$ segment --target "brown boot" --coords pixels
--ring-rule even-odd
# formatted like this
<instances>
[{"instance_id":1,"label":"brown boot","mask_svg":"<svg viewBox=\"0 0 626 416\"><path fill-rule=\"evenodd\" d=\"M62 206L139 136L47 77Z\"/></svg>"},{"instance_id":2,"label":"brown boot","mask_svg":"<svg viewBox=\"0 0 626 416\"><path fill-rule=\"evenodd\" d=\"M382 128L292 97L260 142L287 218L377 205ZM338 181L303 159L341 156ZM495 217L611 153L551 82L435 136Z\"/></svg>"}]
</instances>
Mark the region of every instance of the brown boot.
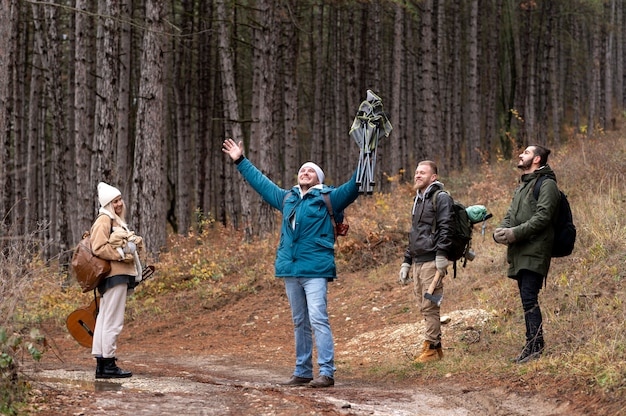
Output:
<instances>
[{"instance_id":1,"label":"brown boot","mask_svg":"<svg viewBox=\"0 0 626 416\"><path fill-rule=\"evenodd\" d=\"M423 347L421 355L415 358L414 363L424 363L432 361L436 361L443 358L443 353L441 343L434 344L428 341L424 341Z\"/></svg>"}]
</instances>

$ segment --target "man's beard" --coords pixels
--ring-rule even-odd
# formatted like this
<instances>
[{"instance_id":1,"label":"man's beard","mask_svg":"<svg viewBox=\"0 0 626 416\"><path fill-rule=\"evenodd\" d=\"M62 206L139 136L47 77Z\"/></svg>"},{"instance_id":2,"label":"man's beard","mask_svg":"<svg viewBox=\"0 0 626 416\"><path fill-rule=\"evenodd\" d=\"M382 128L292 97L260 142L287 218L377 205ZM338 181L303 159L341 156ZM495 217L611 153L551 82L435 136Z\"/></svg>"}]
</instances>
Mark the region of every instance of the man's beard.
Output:
<instances>
[{"instance_id":1,"label":"man's beard","mask_svg":"<svg viewBox=\"0 0 626 416\"><path fill-rule=\"evenodd\" d=\"M517 167L521 170L527 170L531 167L532 163L532 159L530 160L524 161L523 159L519 161Z\"/></svg>"}]
</instances>

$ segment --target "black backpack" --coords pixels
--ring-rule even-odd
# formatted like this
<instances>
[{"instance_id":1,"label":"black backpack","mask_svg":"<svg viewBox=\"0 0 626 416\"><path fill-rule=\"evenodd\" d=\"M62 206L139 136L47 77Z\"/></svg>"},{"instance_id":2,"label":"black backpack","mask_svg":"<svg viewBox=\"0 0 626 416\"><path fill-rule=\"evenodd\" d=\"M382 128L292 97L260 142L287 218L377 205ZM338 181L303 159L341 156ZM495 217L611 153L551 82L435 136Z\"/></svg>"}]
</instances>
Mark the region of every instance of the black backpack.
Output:
<instances>
[{"instance_id":1,"label":"black backpack","mask_svg":"<svg viewBox=\"0 0 626 416\"><path fill-rule=\"evenodd\" d=\"M450 251L448 253L448 260L453 262L454 277L456 277L456 261L462 259L464 268L468 260L473 260L474 254L471 248L471 242L473 229L473 225L479 222L483 222L492 217L492 214L487 214L485 209L483 217L475 222L471 220L468 214L467 209L464 205L452 198L452 211L454 216L451 237L452 243ZM437 209L436 206L438 194L442 192L450 195L446 190L438 190L433 193L432 200L433 208L436 214ZM432 227L432 232L435 233L436 229L436 221L434 221Z\"/></svg>"},{"instance_id":2,"label":"black backpack","mask_svg":"<svg viewBox=\"0 0 626 416\"><path fill-rule=\"evenodd\" d=\"M570 204L565 194L559 189L560 196L560 200L552 222L554 230L554 241L551 254L551 257L562 257L569 256L573 251L576 239L576 228L573 222L573 217ZM533 191L534 199L538 200L541 185L548 176L541 175L536 181Z\"/></svg>"}]
</instances>

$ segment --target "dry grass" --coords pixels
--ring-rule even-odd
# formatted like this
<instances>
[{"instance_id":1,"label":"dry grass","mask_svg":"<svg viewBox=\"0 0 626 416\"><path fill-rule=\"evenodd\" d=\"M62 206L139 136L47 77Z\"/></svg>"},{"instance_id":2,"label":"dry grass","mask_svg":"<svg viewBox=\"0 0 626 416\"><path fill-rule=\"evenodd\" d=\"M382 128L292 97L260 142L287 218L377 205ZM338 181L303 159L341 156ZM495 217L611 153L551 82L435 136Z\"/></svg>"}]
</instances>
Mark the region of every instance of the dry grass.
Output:
<instances>
[{"instance_id":1,"label":"dry grass","mask_svg":"<svg viewBox=\"0 0 626 416\"><path fill-rule=\"evenodd\" d=\"M523 343L523 319L515 283L507 278L504 248L494 243L490 235L506 211L519 176L512 162L504 161L484 165L478 170L453 173L441 179L454 197L467 205L484 204L495 217L487 222L484 237L476 225L474 243L477 257L446 286L446 297L453 300L456 309L484 309L495 315L483 331L479 342L466 345L461 352L435 366L418 369L423 377L447 374L465 374L476 379L532 380L539 390L543 386L554 391L581 391L618 398L624 395L626 388L626 314L624 282L626 275L626 137L612 132L591 140L583 140L555 149L550 161L557 174L560 187L568 194L578 229L577 245L572 256L554 261L540 299L544 315L547 353L542 359L525 366L510 365L509 359L518 353ZM249 244L242 243L241 235L209 222L201 233L185 238L173 237L158 266L159 278L149 282L129 301L129 317L139 315L145 320L165 319L170 311L154 301L163 292L175 293L183 300L193 297L195 302L173 302L168 308L185 308L199 301L204 309L218 309L230 299L251 295L264 287L280 284L272 276L277 234ZM348 236L340 239L337 260L340 273L375 279L386 279L396 274L405 248L413 193L410 185L399 185L393 193L362 197L345 212L351 227ZM33 293L19 309L19 321L31 322L47 317L55 317L61 324L68 312L81 305L77 287L62 288L62 278L52 279L49 268L33 284ZM403 364L393 364L383 372L401 377L410 377L414 374L399 367Z\"/></svg>"},{"instance_id":2,"label":"dry grass","mask_svg":"<svg viewBox=\"0 0 626 416\"><path fill-rule=\"evenodd\" d=\"M624 282L626 278L626 140L621 134L614 133L560 147L552 154L550 163L557 173L559 184L570 200L579 235L574 254L566 258L554 259L545 288L540 295L548 350L543 359L526 366L515 366L508 361L522 349L524 337L524 324L516 284L506 277L505 249L493 242L491 235L508 208L519 175L512 161L500 161L491 165L485 164L478 171L456 172L442 180L455 198L467 205L479 204L486 205L495 218L487 221L484 237L478 224L475 228L474 247L478 257L464 269L459 269L458 277L446 286L447 299L453 299L456 310L479 308L492 312L496 316L481 335L481 342L468 346L441 365L419 370L421 377L431 372L443 374L449 373L508 379L531 378L540 391L542 383L552 390L586 391L591 394L621 397L626 390L626 314ZM368 274L395 274L402 259L410 219L409 212L413 194L410 185L402 185L391 194L376 194L359 200L346 211L351 227L348 237L340 242L339 268L352 271L369 270ZM409 373L391 365L387 370L375 369L411 377Z\"/></svg>"}]
</instances>

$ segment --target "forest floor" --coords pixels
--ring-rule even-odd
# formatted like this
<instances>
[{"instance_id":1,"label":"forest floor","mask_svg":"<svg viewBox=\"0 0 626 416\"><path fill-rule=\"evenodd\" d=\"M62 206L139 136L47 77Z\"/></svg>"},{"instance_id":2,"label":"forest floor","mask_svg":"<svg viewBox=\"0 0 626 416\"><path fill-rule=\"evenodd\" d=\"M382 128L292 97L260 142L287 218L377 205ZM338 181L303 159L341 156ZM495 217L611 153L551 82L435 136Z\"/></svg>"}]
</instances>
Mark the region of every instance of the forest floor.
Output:
<instances>
[{"instance_id":1,"label":"forest floor","mask_svg":"<svg viewBox=\"0 0 626 416\"><path fill-rule=\"evenodd\" d=\"M169 294L159 301L165 305L180 305L155 318L129 317L118 344L118 366L134 373L132 378L101 381L94 378L95 362L89 350L78 345L64 329L56 324L43 325L50 348L41 361L25 363L24 372L33 389L26 413L52 415L346 415L564 415L611 414L625 403L603 403L586 394L573 392L557 397L558 388L544 389L550 385L549 375L524 376L524 372L496 370L491 377L488 371L477 377L472 374L437 374L411 362L420 349L422 324L409 286L401 287L394 281L373 283L355 273L346 275L329 285L329 309L336 347L336 386L324 389L280 386L291 376L294 361L293 334L288 305L281 282L270 283L252 295L231 297L216 304L200 304L191 296ZM445 361L463 353L458 340L479 342L482 328L490 318L489 313L480 309L456 311L452 301L444 301L442 312L451 319L443 328ZM502 367L515 365L503 359ZM545 388L538 392L537 384Z\"/></svg>"}]
</instances>

